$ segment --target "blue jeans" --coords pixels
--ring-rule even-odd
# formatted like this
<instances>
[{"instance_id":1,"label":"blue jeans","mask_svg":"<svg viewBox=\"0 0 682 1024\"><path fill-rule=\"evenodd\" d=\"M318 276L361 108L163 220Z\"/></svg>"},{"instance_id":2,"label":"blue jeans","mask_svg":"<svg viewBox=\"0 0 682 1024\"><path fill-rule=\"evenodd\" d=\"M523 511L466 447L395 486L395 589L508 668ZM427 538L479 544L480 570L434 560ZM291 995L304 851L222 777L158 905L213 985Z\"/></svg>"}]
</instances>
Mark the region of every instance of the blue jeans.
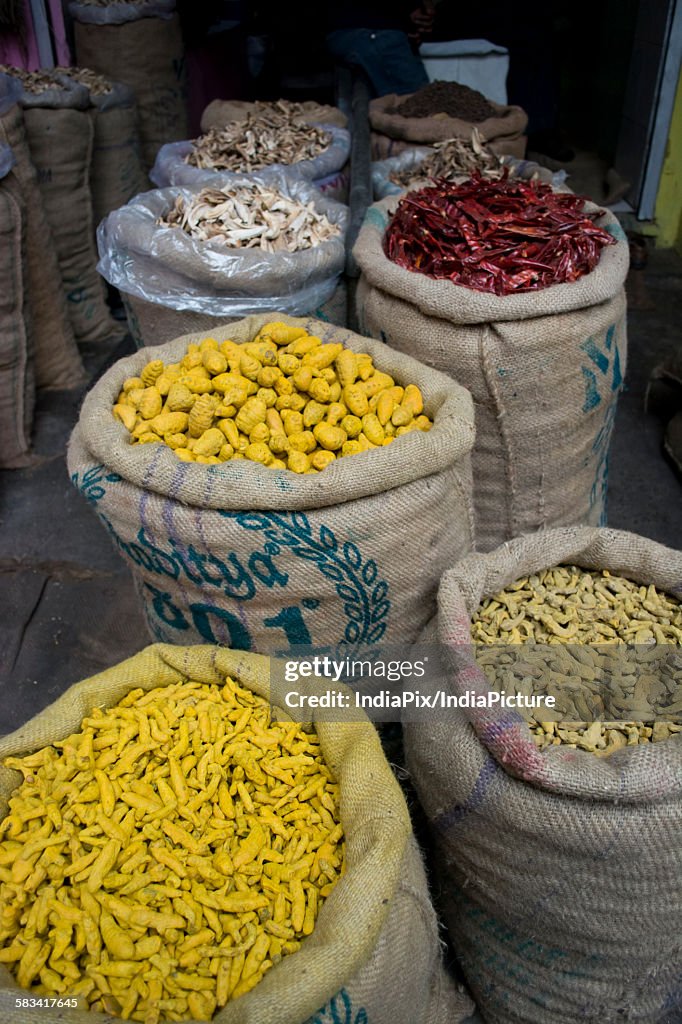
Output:
<instances>
[{"instance_id":1,"label":"blue jeans","mask_svg":"<svg viewBox=\"0 0 682 1024\"><path fill-rule=\"evenodd\" d=\"M368 77L375 95L380 96L392 93L403 94L415 92L427 84L429 80L421 60L412 52L406 33L397 30L365 29L339 29L327 35L327 46L334 57L348 64L360 66Z\"/></svg>"}]
</instances>

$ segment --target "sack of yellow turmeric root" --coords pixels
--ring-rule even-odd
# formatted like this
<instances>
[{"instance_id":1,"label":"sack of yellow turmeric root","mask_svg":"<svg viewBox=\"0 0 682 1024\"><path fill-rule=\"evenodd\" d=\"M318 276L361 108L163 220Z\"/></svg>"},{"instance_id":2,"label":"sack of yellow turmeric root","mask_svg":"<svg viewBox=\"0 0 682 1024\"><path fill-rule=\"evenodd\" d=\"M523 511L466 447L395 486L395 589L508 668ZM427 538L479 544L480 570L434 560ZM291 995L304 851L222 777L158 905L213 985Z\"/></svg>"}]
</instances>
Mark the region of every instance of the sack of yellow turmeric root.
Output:
<instances>
[{"instance_id":1,"label":"sack of yellow turmeric root","mask_svg":"<svg viewBox=\"0 0 682 1024\"><path fill-rule=\"evenodd\" d=\"M435 596L442 569L473 549L470 456L473 439L473 410L469 394L448 377L378 343L320 321L260 315L214 329L211 340L191 334L119 361L87 395L67 453L70 477L90 503L135 575L153 638L171 643L212 642L269 653L311 643L351 651L377 643L410 643L435 612Z\"/></svg>"},{"instance_id":2,"label":"sack of yellow turmeric root","mask_svg":"<svg viewBox=\"0 0 682 1024\"><path fill-rule=\"evenodd\" d=\"M538 1024L678 1020L682 1007L681 973L682 761L682 677L679 654L682 637L682 554L645 538L614 530L574 526L516 539L488 554L469 556L444 575L439 594L439 631L452 695L469 694L468 706L444 711L438 721L405 725L406 759L436 842L436 881L453 946L484 1019L491 1024ZM516 710L477 703L493 689L530 698L554 696L557 711Z\"/></svg>"},{"instance_id":3,"label":"sack of yellow turmeric root","mask_svg":"<svg viewBox=\"0 0 682 1024\"><path fill-rule=\"evenodd\" d=\"M270 659L210 647L180 648L159 645L73 687L21 729L0 740L0 845L2 912L0 919L0 1016L17 1024L130 1020L153 1024L165 1021L214 1021L218 1024L395 1024L456 1024L467 1016L472 1002L449 980L441 964L437 925L404 799L384 756L375 730L360 710L343 722L293 723L277 711L285 696L270 679Z\"/></svg>"}]
</instances>

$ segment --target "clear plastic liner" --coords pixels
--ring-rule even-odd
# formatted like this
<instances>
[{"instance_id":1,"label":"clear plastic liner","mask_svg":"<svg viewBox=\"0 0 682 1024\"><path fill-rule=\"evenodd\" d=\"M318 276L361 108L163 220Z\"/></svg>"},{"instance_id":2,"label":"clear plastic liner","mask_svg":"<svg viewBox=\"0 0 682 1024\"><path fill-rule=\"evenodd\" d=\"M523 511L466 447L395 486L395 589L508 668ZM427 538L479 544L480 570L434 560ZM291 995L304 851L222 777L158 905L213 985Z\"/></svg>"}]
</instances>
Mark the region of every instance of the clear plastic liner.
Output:
<instances>
[{"instance_id":1,"label":"clear plastic liner","mask_svg":"<svg viewBox=\"0 0 682 1024\"><path fill-rule=\"evenodd\" d=\"M26 90L19 79L3 73L0 77L3 81L0 84L0 116L17 102L22 108L61 109L67 108L85 110L90 104L89 91L86 87L73 81L64 75L59 74L55 76L57 81L54 87L35 93Z\"/></svg>"},{"instance_id":2,"label":"clear plastic liner","mask_svg":"<svg viewBox=\"0 0 682 1024\"><path fill-rule=\"evenodd\" d=\"M276 308L291 315L302 315L324 304L333 294L344 268L348 212L345 206L321 195L313 185L284 172L270 169L267 174L237 175L213 175L209 184L218 187L258 183L276 188L286 196L304 203L313 202L315 209L340 227L340 234L312 248L293 253L267 253L259 249L232 249L215 241L197 241L178 227L167 227L157 224L158 219L170 210L179 195L190 201L207 183L190 188L174 187L142 193L108 216L98 227L99 272L109 283L125 293L177 310L190 310L218 317L239 317Z\"/></svg>"},{"instance_id":3,"label":"clear plastic liner","mask_svg":"<svg viewBox=\"0 0 682 1024\"><path fill-rule=\"evenodd\" d=\"M69 12L74 20L81 23L101 25L116 25L147 18L160 18L168 20L172 17L176 9L176 0L143 0L143 2L113 2L104 6L92 4L73 2L69 4Z\"/></svg>"},{"instance_id":4,"label":"clear plastic liner","mask_svg":"<svg viewBox=\"0 0 682 1024\"><path fill-rule=\"evenodd\" d=\"M149 176L154 184L161 188L171 185L209 185L215 182L217 176L236 178L241 176L236 173L197 168L185 162L185 158L192 150L194 140L184 140L167 144L161 147ZM322 124L317 126L330 133L333 137L330 146L316 157L289 165L275 164L248 174L257 174L273 170L284 170L295 173L300 178L317 183L319 179L324 179L340 171L348 159L350 152L350 133L346 130L332 125Z\"/></svg>"},{"instance_id":5,"label":"clear plastic liner","mask_svg":"<svg viewBox=\"0 0 682 1024\"><path fill-rule=\"evenodd\" d=\"M0 143L0 180L4 179L14 166L16 161L13 151L9 145Z\"/></svg>"},{"instance_id":6,"label":"clear plastic liner","mask_svg":"<svg viewBox=\"0 0 682 1024\"><path fill-rule=\"evenodd\" d=\"M371 172L374 197L375 201L404 192L407 188L394 183L389 176L394 173L415 169L434 151L429 147L415 147L390 158L372 163ZM554 173L533 161L522 160L506 155L502 161L516 178L530 179L537 172L541 180L557 188L563 187L567 177L566 170L561 170ZM469 175L462 174L463 181Z\"/></svg>"}]
</instances>

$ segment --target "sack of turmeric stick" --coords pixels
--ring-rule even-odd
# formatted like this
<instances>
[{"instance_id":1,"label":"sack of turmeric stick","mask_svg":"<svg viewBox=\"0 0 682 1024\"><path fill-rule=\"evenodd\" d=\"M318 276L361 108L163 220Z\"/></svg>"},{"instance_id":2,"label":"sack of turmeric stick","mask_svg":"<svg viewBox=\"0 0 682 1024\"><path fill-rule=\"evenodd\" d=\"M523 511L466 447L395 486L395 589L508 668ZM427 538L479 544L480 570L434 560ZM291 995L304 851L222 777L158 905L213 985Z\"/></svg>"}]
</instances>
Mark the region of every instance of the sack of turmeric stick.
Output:
<instances>
[{"instance_id":1,"label":"sack of turmeric stick","mask_svg":"<svg viewBox=\"0 0 682 1024\"><path fill-rule=\"evenodd\" d=\"M320 321L279 316L275 324L262 314L213 330L211 340L192 334L122 360L104 375L86 398L69 446L68 465L72 480L90 504L134 573L154 639L177 643L208 641L268 653L310 643L351 652L367 644L411 642L435 612L435 596L442 569L473 549L470 454L473 438L473 411L469 394L450 379L378 343ZM212 370L221 370L230 369L205 383ZM391 390L377 407L380 388Z\"/></svg>"},{"instance_id":2,"label":"sack of turmeric stick","mask_svg":"<svg viewBox=\"0 0 682 1024\"><path fill-rule=\"evenodd\" d=\"M439 628L449 694L468 697L468 705L442 712L440 720L405 725L406 760L435 840L435 884L452 943L482 1016L491 1024L538 1024L678 1020L682 1009L682 889L682 667L682 554L642 537L614 530L573 526L515 539L489 554L469 556L444 575L439 594ZM536 700L548 691L557 711L485 705L492 690Z\"/></svg>"},{"instance_id":3,"label":"sack of turmeric stick","mask_svg":"<svg viewBox=\"0 0 682 1024\"><path fill-rule=\"evenodd\" d=\"M270 659L209 647L180 648L157 645L98 675L77 684L18 731L0 740L1 890L0 947L0 1015L19 1024L129 1020L144 1022L215 1020L216 1024L395 1024L454 1024L467 1018L472 1002L448 979L441 964L437 925L405 802L382 751L376 731L360 710L344 720L298 725L277 711L285 697L270 680Z\"/></svg>"},{"instance_id":4,"label":"sack of turmeric stick","mask_svg":"<svg viewBox=\"0 0 682 1024\"><path fill-rule=\"evenodd\" d=\"M369 210L353 251L361 272L356 298L359 330L454 377L471 391L475 403L477 439L473 455L478 549L487 551L514 537L540 529L576 524L605 525L610 441L626 369L627 350L625 282L629 259L628 242L615 216L605 211L595 223L616 240L602 249L597 265L582 277L532 290L498 294L405 268L387 257L384 247L387 230L401 198L391 196L373 205ZM478 193L495 183L482 181Z\"/></svg>"}]
</instances>

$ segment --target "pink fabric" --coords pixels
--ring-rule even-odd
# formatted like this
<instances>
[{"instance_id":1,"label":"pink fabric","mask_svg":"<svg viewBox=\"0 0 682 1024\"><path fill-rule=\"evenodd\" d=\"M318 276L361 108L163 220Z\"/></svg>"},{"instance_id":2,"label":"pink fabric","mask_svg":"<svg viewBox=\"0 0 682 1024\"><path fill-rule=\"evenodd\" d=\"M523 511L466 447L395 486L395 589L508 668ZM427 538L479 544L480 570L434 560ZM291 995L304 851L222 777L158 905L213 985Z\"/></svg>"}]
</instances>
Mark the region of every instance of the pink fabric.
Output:
<instances>
[{"instance_id":1,"label":"pink fabric","mask_svg":"<svg viewBox=\"0 0 682 1024\"><path fill-rule=\"evenodd\" d=\"M55 56L55 64L63 66L71 66L72 61L69 47L67 41L61 0L46 0L49 12L52 28L52 43Z\"/></svg>"},{"instance_id":2,"label":"pink fabric","mask_svg":"<svg viewBox=\"0 0 682 1024\"><path fill-rule=\"evenodd\" d=\"M29 0L24 0L24 41L17 34L9 32L0 32L0 63L23 68L30 71L37 70L41 67L41 63L36 40L32 14ZM52 28L51 35L55 64L68 65L72 62L67 42L63 14L60 0L46 0L50 16Z\"/></svg>"}]
</instances>

